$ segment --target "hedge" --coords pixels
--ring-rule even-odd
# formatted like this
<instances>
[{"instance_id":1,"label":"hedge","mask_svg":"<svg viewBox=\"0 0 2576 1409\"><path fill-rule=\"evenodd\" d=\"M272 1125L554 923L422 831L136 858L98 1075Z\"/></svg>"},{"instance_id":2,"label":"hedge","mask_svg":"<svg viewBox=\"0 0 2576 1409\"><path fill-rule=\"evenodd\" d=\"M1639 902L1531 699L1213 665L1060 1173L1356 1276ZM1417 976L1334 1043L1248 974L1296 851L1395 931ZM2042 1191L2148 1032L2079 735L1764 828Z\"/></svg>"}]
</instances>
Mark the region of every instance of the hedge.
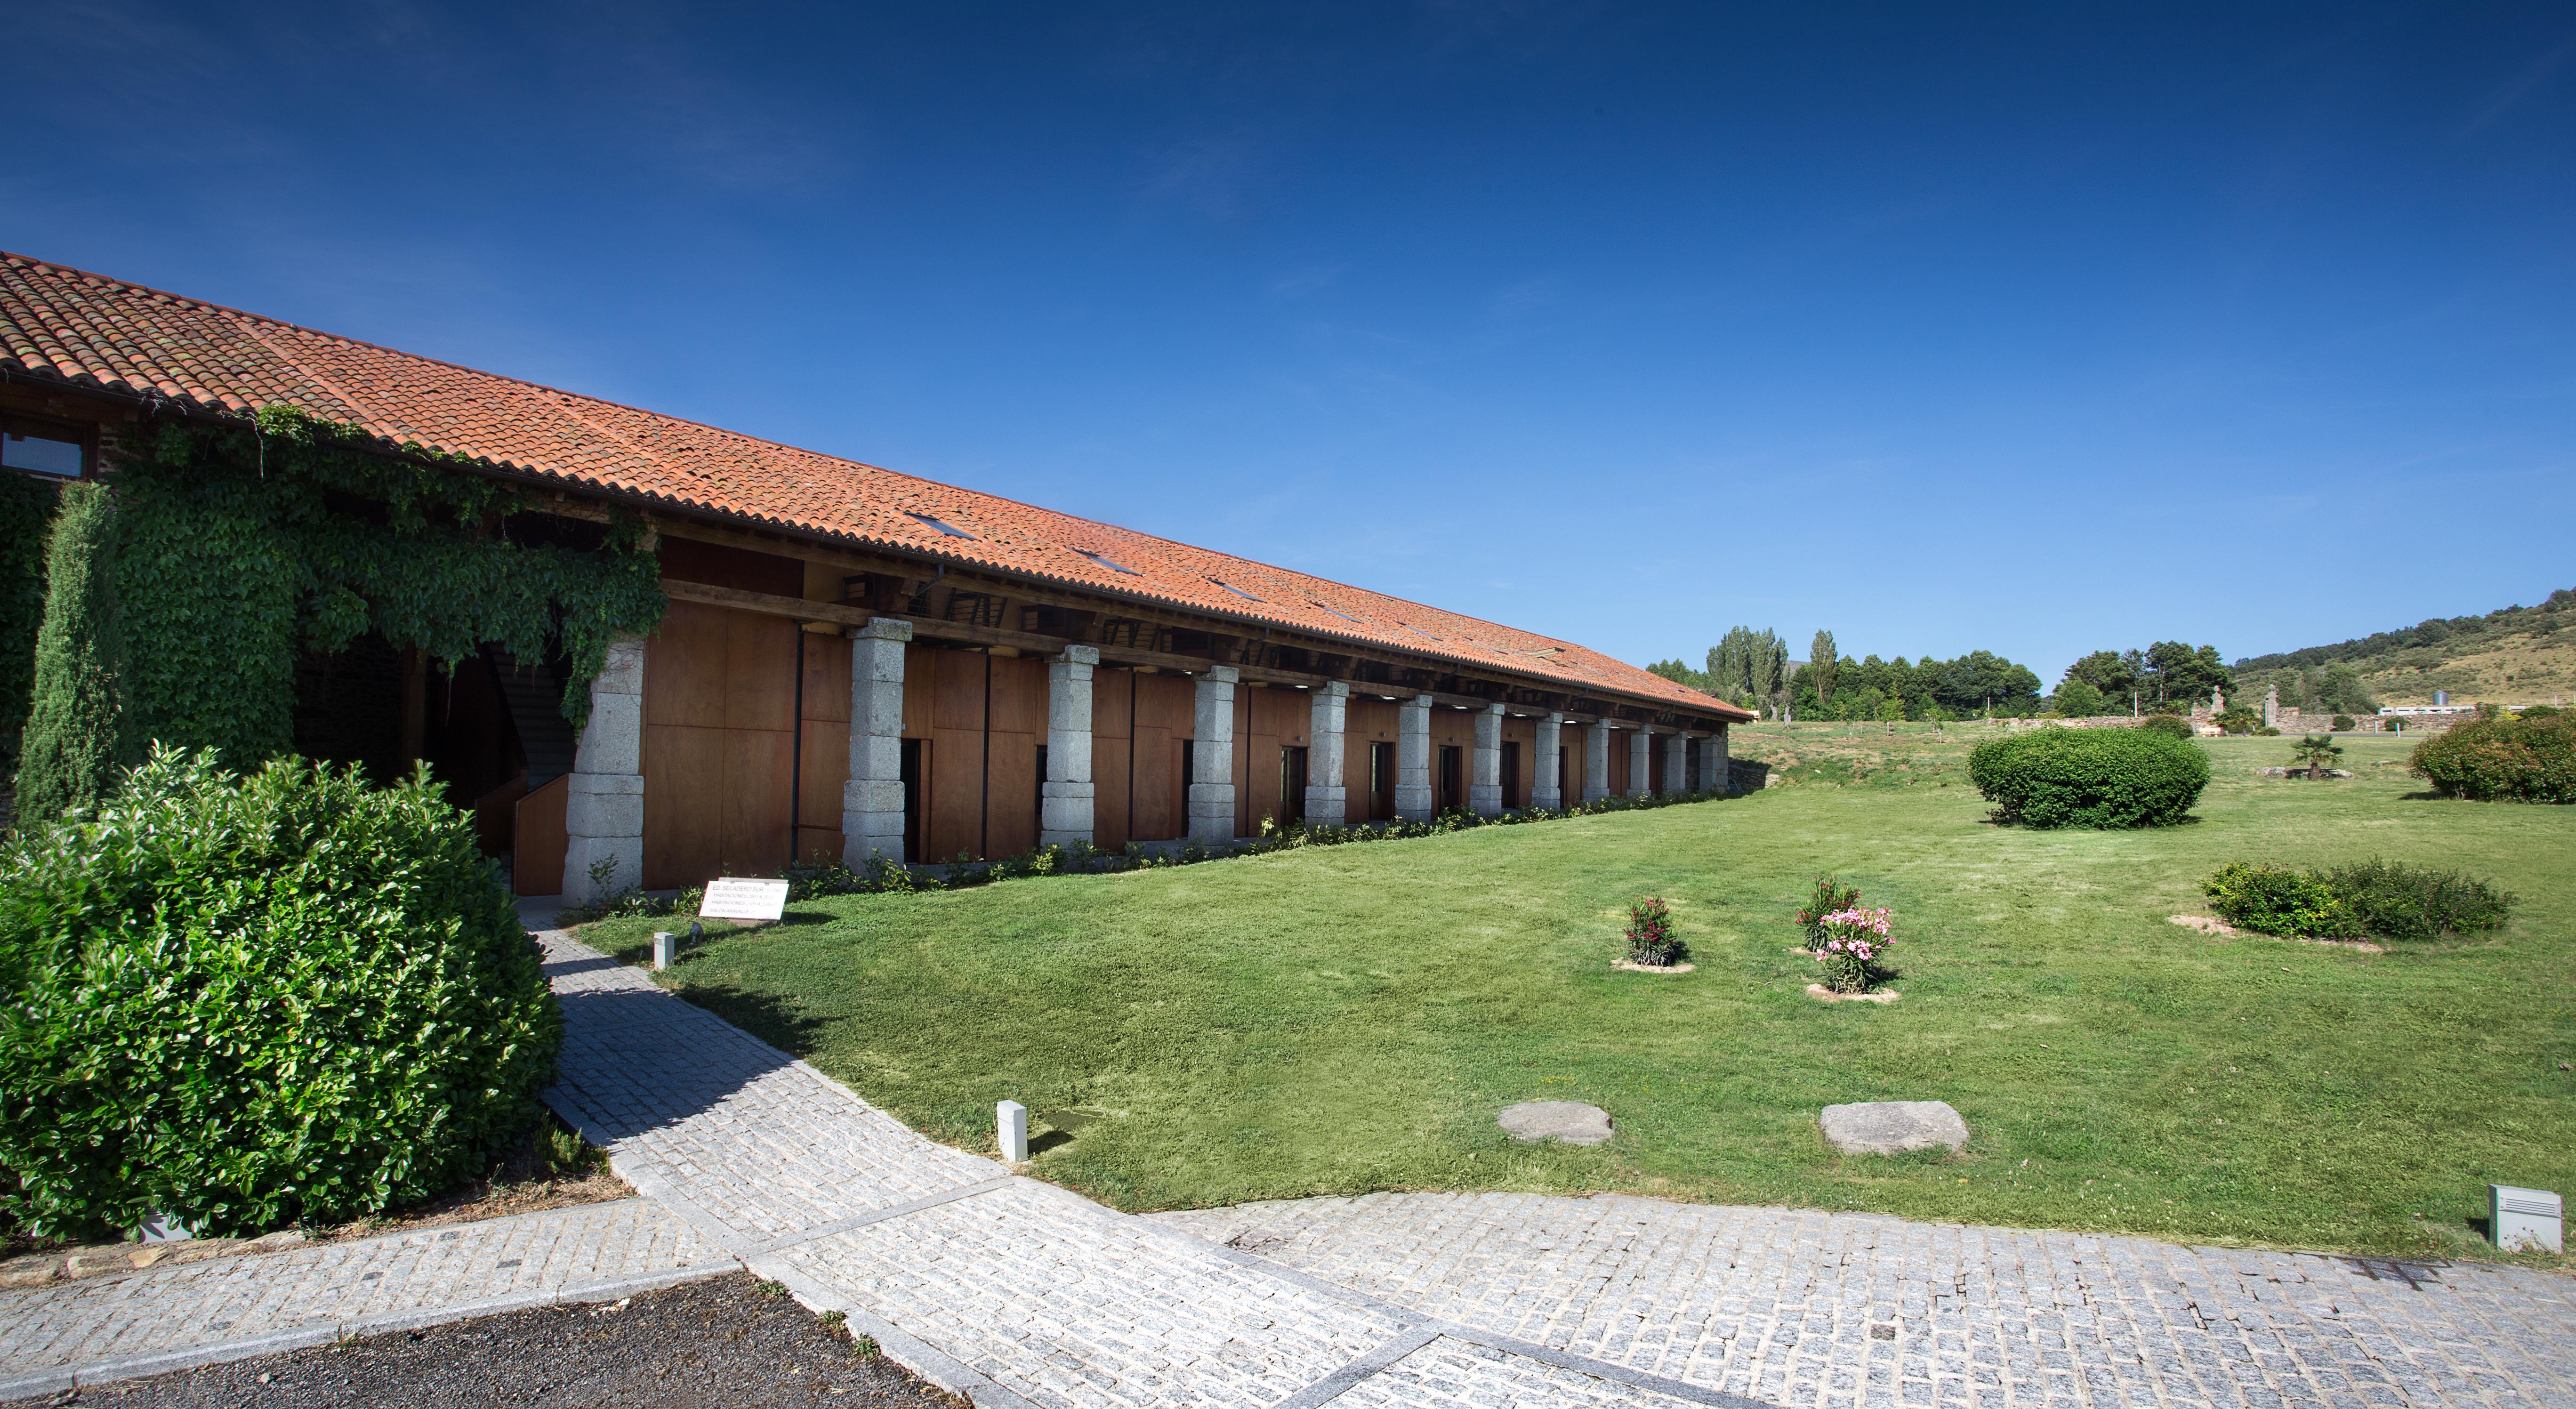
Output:
<instances>
[{"instance_id":1,"label":"hedge","mask_svg":"<svg viewBox=\"0 0 2576 1409\"><path fill-rule=\"evenodd\" d=\"M1996 804L1995 820L2043 828L2075 826L2111 829L2169 825L2182 821L2211 778L2207 757L2196 745L2143 729L2075 730L2051 726L1986 741L1972 752L1969 767L1971 779L1986 799Z\"/></svg>"},{"instance_id":2,"label":"hedge","mask_svg":"<svg viewBox=\"0 0 2576 1409\"><path fill-rule=\"evenodd\" d=\"M2496 800L2576 804L2576 719L2554 713L2537 717L2500 717L2465 721L2416 745L2410 760L2414 775L2427 779L2441 795L2485 801Z\"/></svg>"},{"instance_id":3,"label":"hedge","mask_svg":"<svg viewBox=\"0 0 2576 1409\"><path fill-rule=\"evenodd\" d=\"M191 756L157 751L94 818L25 829L0 852L0 1172L0 1214L41 1236L111 1235L158 1210L209 1234L250 1233L298 1222L336 1222L421 1200L480 1172L539 1118L538 1092L551 1080L563 1030L538 957L496 868L478 853L471 817L443 803L424 773L390 790L288 758L246 778L217 768L211 751Z\"/></svg>"}]
</instances>

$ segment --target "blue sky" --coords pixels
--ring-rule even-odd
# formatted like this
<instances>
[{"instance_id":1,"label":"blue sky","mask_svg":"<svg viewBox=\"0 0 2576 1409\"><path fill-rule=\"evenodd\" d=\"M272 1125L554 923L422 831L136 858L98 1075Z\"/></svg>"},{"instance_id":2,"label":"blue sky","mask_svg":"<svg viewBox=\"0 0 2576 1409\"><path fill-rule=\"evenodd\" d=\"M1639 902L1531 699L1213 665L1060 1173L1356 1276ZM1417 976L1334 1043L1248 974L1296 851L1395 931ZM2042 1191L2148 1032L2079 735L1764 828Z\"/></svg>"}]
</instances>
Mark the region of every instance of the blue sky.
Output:
<instances>
[{"instance_id":1,"label":"blue sky","mask_svg":"<svg viewBox=\"0 0 2576 1409\"><path fill-rule=\"evenodd\" d=\"M2083 651L2179 637L2237 657L2540 598L2576 575L2576 10L2561 6L1750 7L1380 3L1296 8L1048 5L777 9L634 3L529 7L52 5L13 17L12 158L0 167L0 246L399 347L1013 496L1578 639L1634 661L1700 653L1733 623L1835 633L1847 655L2001 650L2050 678Z\"/></svg>"}]
</instances>

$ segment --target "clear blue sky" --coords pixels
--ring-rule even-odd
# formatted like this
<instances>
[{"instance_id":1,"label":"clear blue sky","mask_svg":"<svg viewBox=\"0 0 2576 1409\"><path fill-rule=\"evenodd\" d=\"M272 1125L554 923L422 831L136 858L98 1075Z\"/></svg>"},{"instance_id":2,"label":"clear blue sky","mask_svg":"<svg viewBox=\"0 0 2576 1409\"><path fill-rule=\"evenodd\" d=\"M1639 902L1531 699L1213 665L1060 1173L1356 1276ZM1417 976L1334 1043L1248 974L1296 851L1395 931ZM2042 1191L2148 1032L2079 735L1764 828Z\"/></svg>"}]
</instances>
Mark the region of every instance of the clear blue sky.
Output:
<instances>
[{"instance_id":1,"label":"clear blue sky","mask_svg":"<svg viewBox=\"0 0 2576 1409\"><path fill-rule=\"evenodd\" d=\"M511 7L46 5L12 15L10 159L0 165L0 246L412 350L1001 493L1583 640L1631 660L1698 655L1732 623L1835 632L1847 655L2001 650L2050 679L2081 652L2179 637L2238 657L2542 597L2576 576L2576 9L2560 6L1750 7L1460 3L1300 7L923 4L906 13L634 3Z\"/></svg>"}]
</instances>

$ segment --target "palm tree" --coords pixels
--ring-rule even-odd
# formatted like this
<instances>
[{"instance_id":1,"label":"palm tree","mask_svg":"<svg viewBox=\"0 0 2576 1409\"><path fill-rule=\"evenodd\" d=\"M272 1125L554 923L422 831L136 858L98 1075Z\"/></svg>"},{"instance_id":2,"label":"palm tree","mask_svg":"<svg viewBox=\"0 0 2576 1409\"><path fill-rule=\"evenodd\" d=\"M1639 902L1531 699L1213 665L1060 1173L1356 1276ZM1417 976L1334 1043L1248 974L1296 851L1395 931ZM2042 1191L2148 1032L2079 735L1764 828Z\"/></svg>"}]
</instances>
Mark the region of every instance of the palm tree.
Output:
<instances>
[{"instance_id":1,"label":"palm tree","mask_svg":"<svg viewBox=\"0 0 2576 1409\"><path fill-rule=\"evenodd\" d=\"M2294 758L2305 763L2311 778L2323 778L2344 751L2328 735L2306 735L2294 747Z\"/></svg>"}]
</instances>

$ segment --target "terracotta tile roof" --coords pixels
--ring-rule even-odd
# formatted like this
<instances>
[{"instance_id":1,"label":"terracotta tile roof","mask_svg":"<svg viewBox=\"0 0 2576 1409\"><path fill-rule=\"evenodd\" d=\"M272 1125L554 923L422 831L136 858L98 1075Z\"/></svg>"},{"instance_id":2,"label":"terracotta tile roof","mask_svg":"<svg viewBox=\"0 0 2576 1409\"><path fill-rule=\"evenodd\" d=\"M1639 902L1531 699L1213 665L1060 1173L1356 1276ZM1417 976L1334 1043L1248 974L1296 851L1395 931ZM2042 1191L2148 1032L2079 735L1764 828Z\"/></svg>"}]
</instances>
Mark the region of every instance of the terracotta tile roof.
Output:
<instances>
[{"instance_id":1,"label":"terracotta tile roof","mask_svg":"<svg viewBox=\"0 0 2576 1409\"><path fill-rule=\"evenodd\" d=\"M1348 640L1731 717L1750 717L1707 696L1576 644L985 494L416 356L27 258L0 253L0 364L66 382L149 396L216 413L245 413L281 401L396 442L412 441L507 469L721 515L813 539L876 546Z\"/></svg>"}]
</instances>

